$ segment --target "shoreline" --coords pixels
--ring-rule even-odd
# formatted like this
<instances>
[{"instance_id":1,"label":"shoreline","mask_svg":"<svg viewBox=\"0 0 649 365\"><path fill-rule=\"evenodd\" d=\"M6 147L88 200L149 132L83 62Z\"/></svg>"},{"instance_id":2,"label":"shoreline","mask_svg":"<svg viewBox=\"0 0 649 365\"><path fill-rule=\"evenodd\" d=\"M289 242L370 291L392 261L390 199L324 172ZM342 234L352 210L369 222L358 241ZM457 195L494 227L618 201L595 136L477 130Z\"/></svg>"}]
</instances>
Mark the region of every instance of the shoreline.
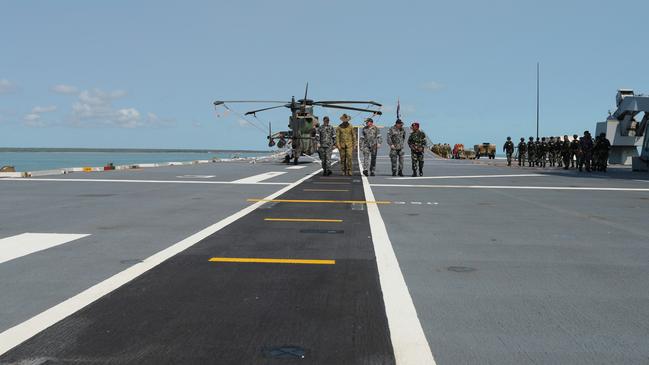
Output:
<instances>
[{"instance_id":1,"label":"shoreline","mask_svg":"<svg viewBox=\"0 0 649 365\"><path fill-rule=\"evenodd\" d=\"M179 161L173 161L153 163L135 163L131 164L115 165L110 168L107 166L94 166L74 167L60 168L44 170L27 171L5 172L0 172L0 178L25 178L54 175L61 175L79 172L83 172L87 173L94 172L102 172L134 169L189 165L239 161L249 161L249 163L254 163L268 159L277 158L285 154L284 150L273 153L269 153L261 156L249 157L225 158L213 158L201 160ZM264 151L253 151L255 152L264 153ZM219 152L224 152L224 149Z\"/></svg>"},{"instance_id":2,"label":"shoreline","mask_svg":"<svg viewBox=\"0 0 649 365\"><path fill-rule=\"evenodd\" d=\"M234 149L163 149L116 148L60 148L38 147L33 148L29 147L0 147L0 152L55 152L64 153L68 152L73 153L85 152L102 153L271 153L274 151L268 150L256 150Z\"/></svg>"}]
</instances>

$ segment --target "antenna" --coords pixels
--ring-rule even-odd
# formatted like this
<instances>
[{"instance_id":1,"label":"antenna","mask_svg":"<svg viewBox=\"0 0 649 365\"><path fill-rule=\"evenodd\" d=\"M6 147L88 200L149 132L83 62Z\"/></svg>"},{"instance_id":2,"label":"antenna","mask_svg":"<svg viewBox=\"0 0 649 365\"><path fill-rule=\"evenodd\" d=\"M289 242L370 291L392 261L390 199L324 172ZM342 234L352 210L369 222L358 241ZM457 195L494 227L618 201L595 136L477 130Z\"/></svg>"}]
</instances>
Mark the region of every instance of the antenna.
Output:
<instances>
[{"instance_id":1,"label":"antenna","mask_svg":"<svg viewBox=\"0 0 649 365\"><path fill-rule=\"evenodd\" d=\"M539 94L540 74L540 64L541 63L537 62L537 92L536 119L536 137L538 140L539 136Z\"/></svg>"}]
</instances>

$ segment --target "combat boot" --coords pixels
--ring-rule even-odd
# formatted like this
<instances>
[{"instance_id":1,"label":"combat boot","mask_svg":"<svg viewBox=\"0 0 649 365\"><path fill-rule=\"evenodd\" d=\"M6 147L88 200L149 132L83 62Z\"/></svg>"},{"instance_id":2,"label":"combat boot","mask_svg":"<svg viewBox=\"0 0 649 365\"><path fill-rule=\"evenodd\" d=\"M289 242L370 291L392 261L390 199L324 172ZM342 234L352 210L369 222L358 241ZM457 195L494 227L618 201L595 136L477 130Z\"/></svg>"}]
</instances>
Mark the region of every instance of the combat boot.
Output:
<instances>
[{"instance_id":1,"label":"combat boot","mask_svg":"<svg viewBox=\"0 0 649 365\"><path fill-rule=\"evenodd\" d=\"M416 171L414 171L413 170L412 177L417 177L418 176Z\"/></svg>"},{"instance_id":2,"label":"combat boot","mask_svg":"<svg viewBox=\"0 0 649 365\"><path fill-rule=\"evenodd\" d=\"M423 176L423 171L424 161L419 161L419 176Z\"/></svg>"},{"instance_id":3,"label":"combat boot","mask_svg":"<svg viewBox=\"0 0 649 365\"><path fill-rule=\"evenodd\" d=\"M402 170L399 170L398 172L398 176L403 177L404 176Z\"/></svg>"},{"instance_id":4,"label":"combat boot","mask_svg":"<svg viewBox=\"0 0 649 365\"><path fill-rule=\"evenodd\" d=\"M370 173L370 176L375 176L375 174L372 170Z\"/></svg>"},{"instance_id":5,"label":"combat boot","mask_svg":"<svg viewBox=\"0 0 649 365\"><path fill-rule=\"evenodd\" d=\"M395 176L396 176L397 173L394 171L392 173L393 178Z\"/></svg>"},{"instance_id":6,"label":"combat boot","mask_svg":"<svg viewBox=\"0 0 649 365\"><path fill-rule=\"evenodd\" d=\"M363 175L368 176L368 170L363 170Z\"/></svg>"}]
</instances>

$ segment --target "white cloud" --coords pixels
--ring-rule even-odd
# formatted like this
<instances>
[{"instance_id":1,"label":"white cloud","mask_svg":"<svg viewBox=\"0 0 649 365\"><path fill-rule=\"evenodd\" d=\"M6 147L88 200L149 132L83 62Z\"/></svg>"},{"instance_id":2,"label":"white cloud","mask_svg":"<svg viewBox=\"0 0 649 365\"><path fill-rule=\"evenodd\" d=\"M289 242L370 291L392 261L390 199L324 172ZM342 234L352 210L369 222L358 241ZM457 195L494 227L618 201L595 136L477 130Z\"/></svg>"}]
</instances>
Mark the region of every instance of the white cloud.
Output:
<instances>
[{"instance_id":1,"label":"white cloud","mask_svg":"<svg viewBox=\"0 0 649 365\"><path fill-rule=\"evenodd\" d=\"M0 79L0 94L8 94L13 92L17 90L17 86L13 83L10 81L6 79Z\"/></svg>"},{"instance_id":2,"label":"white cloud","mask_svg":"<svg viewBox=\"0 0 649 365\"><path fill-rule=\"evenodd\" d=\"M434 92L442 90L446 88L446 85L440 83L435 81L429 81L424 83L419 87L423 90L430 91Z\"/></svg>"},{"instance_id":3,"label":"white cloud","mask_svg":"<svg viewBox=\"0 0 649 365\"><path fill-rule=\"evenodd\" d=\"M78 99L73 105L70 120L73 125L84 127L85 126L95 126L100 125L124 128L134 128L148 126L160 126L172 124L175 121L168 119L162 119L155 114L150 112L144 115L137 109L132 107L124 108L114 108L113 102L126 96L126 92L121 90L109 91L105 91L98 89L84 90L79 93Z\"/></svg>"},{"instance_id":4,"label":"white cloud","mask_svg":"<svg viewBox=\"0 0 649 365\"><path fill-rule=\"evenodd\" d=\"M37 113L30 113L26 115L25 115L23 119L23 124L30 127L43 127L47 126L47 123L42 120L41 114Z\"/></svg>"},{"instance_id":5,"label":"white cloud","mask_svg":"<svg viewBox=\"0 0 649 365\"><path fill-rule=\"evenodd\" d=\"M57 107L53 105L49 106L36 106L32 109L30 113L26 114L23 118L23 124L30 127L44 127L49 124L43 120L42 115L45 113L50 113L56 111Z\"/></svg>"},{"instance_id":6,"label":"white cloud","mask_svg":"<svg viewBox=\"0 0 649 365\"><path fill-rule=\"evenodd\" d=\"M32 113L42 113L53 112L57 110L57 107L53 105L49 106L40 107L42 106L36 106L32 109Z\"/></svg>"},{"instance_id":7,"label":"white cloud","mask_svg":"<svg viewBox=\"0 0 649 365\"><path fill-rule=\"evenodd\" d=\"M41 115L36 113L30 113L26 115L25 114L24 120L27 121L31 122L36 121L41 119Z\"/></svg>"},{"instance_id":8,"label":"white cloud","mask_svg":"<svg viewBox=\"0 0 649 365\"><path fill-rule=\"evenodd\" d=\"M250 126L250 122L247 121L243 119L238 119L237 121L238 125L242 127L246 127Z\"/></svg>"},{"instance_id":9,"label":"white cloud","mask_svg":"<svg viewBox=\"0 0 649 365\"><path fill-rule=\"evenodd\" d=\"M76 94L79 90L74 86L63 84L59 84L51 87L50 90L51 91L55 93L64 94Z\"/></svg>"}]
</instances>

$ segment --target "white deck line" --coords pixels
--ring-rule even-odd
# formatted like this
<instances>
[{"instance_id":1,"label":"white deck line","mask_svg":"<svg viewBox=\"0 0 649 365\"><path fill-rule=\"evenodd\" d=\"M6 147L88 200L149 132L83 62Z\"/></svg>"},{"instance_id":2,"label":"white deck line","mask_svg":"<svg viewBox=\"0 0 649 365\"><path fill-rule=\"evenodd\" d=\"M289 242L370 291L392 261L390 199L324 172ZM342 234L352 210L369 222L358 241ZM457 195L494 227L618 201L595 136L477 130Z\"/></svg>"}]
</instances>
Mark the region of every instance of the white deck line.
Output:
<instances>
[{"instance_id":1,"label":"white deck line","mask_svg":"<svg viewBox=\"0 0 649 365\"><path fill-rule=\"evenodd\" d=\"M304 165L298 165L296 166L292 166L286 167L286 169L293 170L302 169L308 167Z\"/></svg>"},{"instance_id":2,"label":"white deck line","mask_svg":"<svg viewBox=\"0 0 649 365\"><path fill-rule=\"evenodd\" d=\"M265 203L263 200L255 203L212 225L184 239L132 266L68 299L21 323L0 333L0 355L3 354L63 319L73 314L107 294L117 289L160 264L241 218L252 212ZM293 183L262 199L264 200L272 200L310 178L322 170L318 169Z\"/></svg>"},{"instance_id":3,"label":"white deck line","mask_svg":"<svg viewBox=\"0 0 649 365\"><path fill-rule=\"evenodd\" d=\"M451 175L445 176L434 176L412 177L392 177L388 179L395 180L412 180L435 179L459 179L482 178L492 178L515 177L546 177L552 175L542 174L502 174L498 175L461 175L455 176Z\"/></svg>"},{"instance_id":4,"label":"white deck line","mask_svg":"<svg viewBox=\"0 0 649 365\"><path fill-rule=\"evenodd\" d=\"M36 252L60 245L88 236L88 234L67 234L45 233L24 233L14 236L0 239L0 264Z\"/></svg>"},{"instance_id":5,"label":"white deck line","mask_svg":"<svg viewBox=\"0 0 649 365\"><path fill-rule=\"evenodd\" d=\"M367 210L381 287L396 364L401 365L434 365L435 361L424 333L413 302L408 289L377 204L367 204ZM361 175L366 201L374 201L375 199L367 177ZM360 159L360 153L358 153L359 169L362 165Z\"/></svg>"},{"instance_id":6,"label":"white deck line","mask_svg":"<svg viewBox=\"0 0 649 365\"><path fill-rule=\"evenodd\" d=\"M29 178L2 178L0 181L19 181L42 182L93 182L116 183L135 183L168 184L211 184L234 185L244 185L248 184L259 185L288 185L291 183L275 182L264 182L244 181L240 180L234 181L210 181L188 180L147 180L125 179L98 179L90 178L86 179L46 178L39 178L35 179Z\"/></svg>"},{"instance_id":7,"label":"white deck line","mask_svg":"<svg viewBox=\"0 0 649 365\"><path fill-rule=\"evenodd\" d=\"M272 172L268 172L233 181L231 182L235 183L242 184L258 183L264 180L265 180L282 175L287 173L284 171L270 171Z\"/></svg>"},{"instance_id":8,"label":"white deck line","mask_svg":"<svg viewBox=\"0 0 649 365\"><path fill-rule=\"evenodd\" d=\"M496 186L474 185L435 185L419 184L421 185L413 184L382 184L371 184L371 186L376 187L414 188L442 188L465 189L507 189L530 190L562 190L585 191L606 191L639 192L649 192L649 188L632 188L610 187L573 187L551 186Z\"/></svg>"}]
</instances>

